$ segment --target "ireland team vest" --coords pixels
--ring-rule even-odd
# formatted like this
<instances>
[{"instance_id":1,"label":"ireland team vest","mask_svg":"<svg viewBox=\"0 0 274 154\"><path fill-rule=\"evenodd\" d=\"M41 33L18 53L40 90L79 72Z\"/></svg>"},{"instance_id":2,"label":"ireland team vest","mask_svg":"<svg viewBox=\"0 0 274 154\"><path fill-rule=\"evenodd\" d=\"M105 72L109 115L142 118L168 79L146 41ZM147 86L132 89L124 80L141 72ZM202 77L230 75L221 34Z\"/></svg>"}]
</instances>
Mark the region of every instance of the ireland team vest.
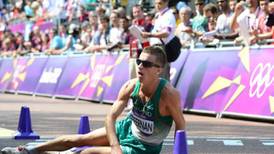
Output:
<instances>
[{"instance_id":1,"label":"ireland team vest","mask_svg":"<svg viewBox=\"0 0 274 154\"><path fill-rule=\"evenodd\" d=\"M166 85L167 81L163 79L160 79L159 85L149 101L148 102L144 102L139 98L140 83L141 82L137 81L135 88L131 96L133 103L133 108L130 114L130 116L132 120L132 132L134 136L143 142L150 145L157 145L161 144L168 134L170 129L172 125L172 120L171 116L161 116L159 112L159 103L161 95L161 92L165 85Z\"/></svg>"}]
</instances>

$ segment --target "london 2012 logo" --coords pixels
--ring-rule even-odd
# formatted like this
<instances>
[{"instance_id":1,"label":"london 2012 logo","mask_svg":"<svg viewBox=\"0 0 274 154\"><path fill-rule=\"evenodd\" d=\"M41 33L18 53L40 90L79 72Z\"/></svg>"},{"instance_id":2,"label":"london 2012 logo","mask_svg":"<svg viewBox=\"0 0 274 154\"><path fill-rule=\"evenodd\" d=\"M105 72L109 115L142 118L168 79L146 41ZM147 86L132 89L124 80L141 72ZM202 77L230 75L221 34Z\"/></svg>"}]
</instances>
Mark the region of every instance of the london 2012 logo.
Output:
<instances>
[{"instance_id":1,"label":"london 2012 logo","mask_svg":"<svg viewBox=\"0 0 274 154\"><path fill-rule=\"evenodd\" d=\"M273 95L274 71L274 66L271 60L264 60L270 54L269 50L264 50L260 54L260 56L257 56L258 53L252 57L253 66L251 70L250 63L251 63L250 52L249 47L245 47L239 52L240 64L239 66L243 66L243 70L236 72L236 77L233 79L226 78L221 75L217 77L202 96L202 100L224 89L229 88L233 85L237 87L235 91L230 90L229 95L224 101L227 101L222 111L226 111L239 97L245 98L240 100L242 100L250 102L263 103L269 103L269 106L271 113L274 113L274 99ZM257 58L261 56L264 58ZM241 103L240 101L236 102Z\"/></svg>"},{"instance_id":2,"label":"london 2012 logo","mask_svg":"<svg viewBox=\"0 0 274 154\"><path fill-rule=\"evenodd\" d=\"M250 79L249 86L250 84L249 92L249 96L252 97L256 96L258 98L262 97L266 91L266 90L272 86L274 80L274 76L271 74L274 68L274 65L268 63L264 65L263 63L259 63L255 68L251 74Z\"/></svg>"}]
</instances>

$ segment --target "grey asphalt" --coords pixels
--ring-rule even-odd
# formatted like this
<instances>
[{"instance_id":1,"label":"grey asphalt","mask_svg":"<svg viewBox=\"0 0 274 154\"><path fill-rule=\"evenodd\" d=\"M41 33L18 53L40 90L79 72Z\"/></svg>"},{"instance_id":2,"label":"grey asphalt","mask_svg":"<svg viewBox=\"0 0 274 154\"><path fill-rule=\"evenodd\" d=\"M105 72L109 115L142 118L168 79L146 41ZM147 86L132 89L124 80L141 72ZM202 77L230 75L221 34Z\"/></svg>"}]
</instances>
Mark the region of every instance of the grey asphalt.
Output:
<instances>
[{"instance_id":1,"label":"grey asphalt","mask_svg":"<svg viewBox=\"0 0 274 154\"><path fill-rule=\"evenodd\" d=\"M21 106L29 106L31 113L32 127L34 131L40 135L43 140L44 140L65 134L77 133L80 118L83 114L89 116L91 129L95 129L103 126L105 117L112 105L107 104L101 104L83 100L77 101L72 100L56 99L45 97L22 95L4 94L0 94L0 128L4 128L15 131L17 129L20 110ZM212 153L237 153L242 154L246 153L259 154L274 154L274 127L273 123L251 121L230 119L224 118L220 119L213 117L189 114L185 114L185 118L187 123L187 129L186 127L189 153L193 154ZM1 134L1 129L0 130L0 149L7 146L13 146L31 143L37 143L41 141L29 140L15 140ZM162 154L173 153L173 144L174 140L173 136L174 132L174 126L164 143Z\"/></svg>"}]
</instances>

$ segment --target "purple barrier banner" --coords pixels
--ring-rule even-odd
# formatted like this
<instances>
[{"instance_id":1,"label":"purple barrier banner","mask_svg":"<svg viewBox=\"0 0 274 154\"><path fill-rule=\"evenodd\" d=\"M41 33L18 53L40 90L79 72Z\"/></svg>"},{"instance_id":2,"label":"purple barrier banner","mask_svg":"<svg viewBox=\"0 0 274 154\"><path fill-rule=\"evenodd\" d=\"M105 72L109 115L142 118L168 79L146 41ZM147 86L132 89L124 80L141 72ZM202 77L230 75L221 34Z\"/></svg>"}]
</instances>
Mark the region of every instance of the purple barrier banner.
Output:
<instances>
[{"instance_id":1,"label":"purple barrier banner","mask_svg":"<svg viewBox=\"0 0 274 154\"><path fill-rule=\"evenodd\" d=\"M241 61L238 66L235 72L234 77L237 81L234 85L230 87L223 102L224 106L223 111L227 112L253 115L266 116L270 116L274 117L274 87L273 89L274 83L274 54L273 49L252 49L250 52L250 59L248 56L248 52L242 51L243 52Z\"/></svg>"},{"instance_id":2,"label":"purple barrier banner","mask_svg":"<svg viewBox=\"0 0 274 154\"><path fill-rule=\"evenodd\" d=\"M20 73L18 77L20 79L21 74L24 74L25 76L25 78L20 85L17 90L18 93L28 93L32 94L35 90L38 84L38 82L42 73L44 67L48 59L48 57L32 57L28 59L27 59L26 63L24 63L25 70L24 68Z\"/></svg>"},{"instance_id":3,"label":"purple barrier banner","mask_svg":"<svg viewBox=\"0 0 274 154\"><path fill-rule=\"evenodd\" d=\"M11 58L6 58L1 60L2 61L1 65L0 74L0 91L4 91L6 90L8 85L9 85L9 83L12 79L14 67L13 63L13 59Z\"/></svg>"},{"instance_id":4,"label":"purple barrier banner","mask_svg":"<svg viewBox=\"0 0 274 154\"><path fill-rule=\"evenodd\" d=\"M90 73L88 71L88 67L91 62L90 56L84 55L85 56L69 57L66 66L63 71L63 75L61 77L59 81L58 86L55 92L55 96L62 96L73 97L73 98L78 96L79 92L84 90L86 84L87 85L90 77Z\"/></svg>"},{"instance_id":5,"label":"purple barrier banner","mask_svg":"<svg viewBox=\"0 0 274 154\"><path fill-rule=\"evenodd\" d=\"M176 88L180 91L182 100L181 104L182 108L190 109L194 109L213 112L218 112L222 111L221 103L227 91L228 90L224 88L219 89L219 88L226 85L228 81L233 80L234 73L237 66L239 62L238 53L229 51L206 51L198 52L200 51L191 52L187 60ZM214 87L209 87L216 78L219 80L218 84ZM219 90L217 89L221 90L215 94L214 91Z\"/></svg>"},{"instance_id":6,"label":"purple barrier banner","mask_svg":"<svg viewBox=\"0 0 274 154\"><path fill-rule=\"evenodd\" d=\"M182 68L185 63L187 57L189 53L189 50L182 50L180 55L176 61L171 63L170 74L170 82L174 87L180 75L181 71Z\"/></svg>"},{"instance_id":7,"label":"purple barrier banner","mask_svg":"<svg viewBox=\"0 0 274 154\"><path fill-rule=\"evenodd\" d=\"M15 92L22 82L24 82L26 78L26 70L29 57L20 57L13 60L13 73L10 81L7 87L7 91L14 92Z\"/></svg>"},{"instance_id":8,"label":"purple barrier banner","mask_svg":"<svg viewBox=\"0 0 274 154\"><path fill-rule=\"evenodd\" d=\"M104 96L107 89L111 87L114 81L117 82L114 80L114 76L113 72L116 66L117 65L121 62L119 58L121 56L116 55L108 54L110 55L105 55L106 57L104 58L106 58L104 63L106 67L105 68L104 72L101 74L101 78L100 79L97 83L97 88L96 93L93 93L92 98L92 100L101 101L106 97ZM95 72L92 74L96 76L96 74L98 72ZM119 61L118 63L116 62ZM99 78L99 75L98 76Z\"/></svg>"},{"instance_id":9,"label":"purple barrier banner","mask_svg":"<svg viewBox=\"0 0 274 154\"><path fill-rule=\"evenodd\" d=\"M35 94L53 95L54 95L54 93L58 83L61 76L67 60L68 58L66 57L58 56L50 57L49 57L47 62L43 70L37 86L35 92Z\"/></svg>"},{"instance_id":10,"label":"purple barrier banner","mask_svg":"<svg viewBox=\"0 0 274 154\"><path fill-rule=\"evenodd\" d=\"M111 83L105 91L104 97L104 101L107 102L114 103L118 95L120 89L125 82L129 80L129 70L128 61L129 59L128 54L123 54L119 55L115 62L114 67L112 78L113 78Z\"/></svg>"},{"instance_id":11,"label":"purple barrier banner","mask_svg":"<svg viewBox=\"0 0 274 154\"><path fill-rule=\"evenodd\" d=\"M115 66L114 63L117 56L113 55L93 55L91 58L89 67L88 68L86 74L88 77L83 91L80 91L79 96L80 98L87 99L91 100L102 101L106 85L110 86L112 81L112 72Z\"/></svg>"}]
</instances>

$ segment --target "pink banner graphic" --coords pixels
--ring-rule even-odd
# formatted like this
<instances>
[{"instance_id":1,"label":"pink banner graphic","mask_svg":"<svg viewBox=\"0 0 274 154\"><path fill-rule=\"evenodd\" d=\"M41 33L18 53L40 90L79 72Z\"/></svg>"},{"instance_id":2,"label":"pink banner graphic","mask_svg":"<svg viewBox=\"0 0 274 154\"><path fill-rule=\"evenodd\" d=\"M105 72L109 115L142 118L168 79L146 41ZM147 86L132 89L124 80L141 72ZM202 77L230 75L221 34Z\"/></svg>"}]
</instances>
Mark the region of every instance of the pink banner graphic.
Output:
<instances>
[{"instance_id":1,"label":"pink banner graphic","mask_svg":"<svg viewBox=\"0 0 274 154\"><path fill-rule=\"evenodd\" d=\"M87 79L87 77L86 73L88 69L88 67L90 63L90 56L82 55L79 56L71 57L70 56L65 67L63 71L63 74L60 79L58 83L58 86L56 90L54 95L58 97L69 97L74 98L78 96L79 92L84 85L85 83L85 79Z\"/></svg>"},{"instance_id":2,"label":"pink banner graphic","mask_svg":"<svg viewBox=\"0 0 274 154\"><path fill-rule=\"evenodd\" d=\"M274 87L273 89L274 83L274 54L273 49L264 49L259 51L254 49L250 51L241 51L244 53L241 58L241 62L237 68L234 77L235 79L238 78L238 81L229 89L223 102L224 106L222 111L229 112L265 116L273 116L274 110Z\"/></svg>"},{"instance_id":3,"label":"pink banner graphic","mask_svg":"<svg viewBox=\"0 0 274 154\"><path fill-rule=\"evenodd\" d=\"M109 82L108 79L108 78L111 73L114 66L110 64L112 64L116 58L115 56L97 55L95 55L95 54L90 57L90 63L86 73L81 74L87 78L83 78L84 85L79 93L79 97L83 99L87 99L92 100L90 99L98 98L98 100L101 100L104 89L101 84L103 82Z\"/></svg>"},{"instance_id":4,"label":"pink banner graphic","mask_svg":"<svg viewBox=\"0 0 274 154\"><path fill-rule=\"evenodd\" d=\"M9 84L12 79L13 74L14 70L13 59L11 58L4 58L3 60L2 58L0 73L0 91L2 91L2 92L6 90Z\"/></svg>"},{"instance_id":5,"label":"pink banner graphic","mask_svg":"<svg viewBox=\"0 0 274 154\"><path fill-rule=\"evenodd\" d=\"M20 57L13 60L13 73L11 77L11 79L8 85L7 90L11 92L15 92L22 82L24 82L26 78L26 68L27 68L29 64L28 61L29 57Z\"/></svg>"},{"instance_id":6,"label":"pink banner graphic","mask_svg":"<svg viewBox=\"0 0 274 154\"><path fill-rule=\"evenodd\" d=\"M120 89L125 82L129 80L129 68L128 61L129 59L128 54L123 54L119 55L115 62L112 79L113 83L112 81L109 87L106 89L104 97L104 101L110 103L114 103L118 95Z\"/></svg>"},{"instance_id":7,"label":"pink banner graphic","mask_svg":"<svg viewBox=\"0 0 274 154\"><path fill-rule=\"evenodd\" d=\"M42 73L43 69L45 66L48 59L48 57L46 56L44 57L34 57L28 58L26 62L24 63L23 68L18 75L19 82L20 81L22 81L17 90L18 93L26 93L31 94L34 92L39 80ZM23 57L26 58L28 57Z\"/></svg>"},{"instance_id":8,"label":"pink banner graphic","mask_svg":"<svg viewBox=\"0 0 274 154\"><path fill-rule=\"evenodd\" d=\"M207 93L207 90L212 82L222 74L223 78L219 79L222 85L223 81L233 78L234 73L239 61L237 57L237 53L228 51L228 52L221 51L217 52L213 51L204 51L198 52L191 52L187 60L184 68L176 88L180 90L182 103L181 104L182 108L189 109L193 109L214 112L218 112L222 111L221 104L222 100L227 92L227 89L223 89L218 93L213 95L211 88Z\"/></svg>"}]
</instances>

